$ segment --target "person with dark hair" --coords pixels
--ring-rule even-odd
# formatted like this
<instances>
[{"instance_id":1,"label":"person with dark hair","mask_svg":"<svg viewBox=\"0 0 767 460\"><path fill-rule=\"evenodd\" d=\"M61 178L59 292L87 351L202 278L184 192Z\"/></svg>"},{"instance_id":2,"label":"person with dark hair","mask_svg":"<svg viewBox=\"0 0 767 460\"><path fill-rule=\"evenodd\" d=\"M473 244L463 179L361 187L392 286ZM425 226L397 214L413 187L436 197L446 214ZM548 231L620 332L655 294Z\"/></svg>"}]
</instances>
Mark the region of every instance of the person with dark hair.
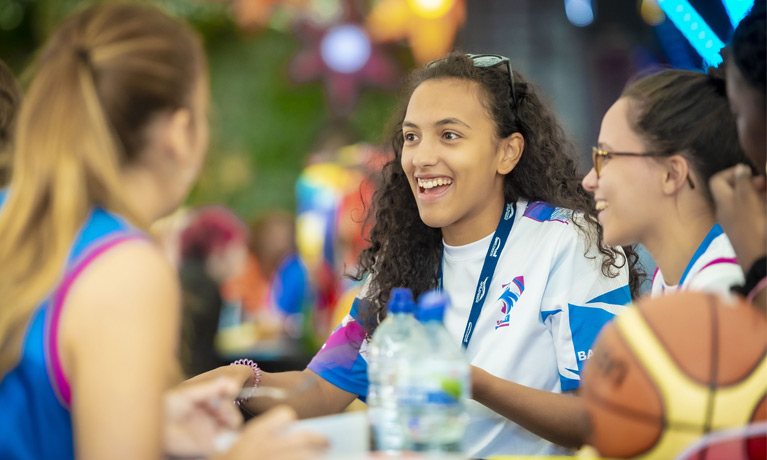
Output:
<instances>
[{"instance_id":1,"label":"person with dark hair","mask_svg":"<svg viewBox=\"0 0 767 460\"><path fill-rule=\"evenodd\" d=\"M548 454L565 451L551 442L574 448L583 442L584 415L577 398L567 395L578 387L580 370L591 353L590 347L600 327L629 302L638 284L634 250L605 246L589 195L581 188L571 147L552 112L546 107L534 86L511 68L509 60L503 56L453 54L414 72L402 109L398 112L392 137L394 157L383 169L382 183L374 195L374 224L370 233L370 246L360 255L358 278L366 280L349 314L303 372L261 375L265 386L291 386L313 374L321 377L314 390L291 399L302 417L340 411L356 398L367 396L367 353L370 335L386 315L386 302L393 287L408 287L417 295L441 285L453 302L446 313L445 324L457 344L462 343L472 367L473 400L469 405L470 421L464 437L465 453L471 458L505 454ZM244 366L232 366L219 372L239 376L246 385L253 385L252 371ZM262 397L242 402L253 412L270 406Z\"/></svg>"},{"instance_id":2,"label":"person with dark hair","mask_svg":"<svg viewBox=\"0 0 767 460\"><path fill-rule=\"evenodd\" d=\"M712 175L746 159L738 143L735 121L728 107L724 80L713 71L709 74L682 70L665 70L630 83L603 118L598 146L593 148L594 167L583 179L584 188L593 193L600 221L604 227L604 241L612 245L643 244L657 263L651 294L655 296L681 290L729 291L731 286L742 282L743 276L730 242L715 218L715 209L708 182Z\"/></svg>"},{"instance_id":3,"label":"person with dark hair","mask_svg":"<svg viewBox=\"0 0 767 460\"><path fill-rule=\"evenodd\" d=\"M22 92L12 72L2 60L0 60L0 186L5 185L9 174L8 168L10 167L10 153L9 151L14 123L22 98Z\"/></svg>"},{"instance_id":4,"label":"person with dark hair","mask_svg":"<svg viewBox=\"0 0 767 460\"><path fill-rule=\"evenodd\" d=\"M215 434L228 434L243 422L232 403L240 388L239 382L172 384L180 378L176 356L178 342L179 292L177 275L147 231L150 223L175 210L184 200L204 161L208 138L208 74L201 38L187 25L148 5L105 3L83 9L69 18L52 35L38 55L36 71L17 117L13 138L13 165L9 188L0 190L0 398L0 458L5 460L58 459L160 459L165 454L194 458L218 454ZM291 410L281 410L245 428L242 437L218 459L254 458L254 451L266 458L314 458L321 452L325 440L315 434L284 432L291 419Z\"/></svg>"},{"instance_id":5,"label":"person with dark hair","mask_svg":"<svg viewBox=\"0 0 767 460\"><path fill-rule=\"evenodd\" d=\"M206 206L192 212L186 225L180 233L179 240L180 263L178 272L181 284L182 306L180 360L185 376L191 377L219 366L223 360L216 350L215 340L224 303L221 293L223 284L244 269L247 259L247 247L248 231L244 223L230 210L217 206Z\"/></svg>"},{"instance_id":6,"label":"person with dark hair","mask_svg":"<svg viewBox=\"0 0 767 460\"><path fill-rule=\"evenodd\" d=\"M743 19L734 32L726 57L727 93L731 108L735 116L740 143L756 171L756 176L750 167L743 164L732 167L712 177L710 183L717 210L717 219L731 240L739 263L746 275L745 283L737 289L758 307L767 312L766 278L767 272L767 200L767 120L766 74L767 60L767 9L765 0L757 0L749 14Z\"/></svg>"}]
</instances>

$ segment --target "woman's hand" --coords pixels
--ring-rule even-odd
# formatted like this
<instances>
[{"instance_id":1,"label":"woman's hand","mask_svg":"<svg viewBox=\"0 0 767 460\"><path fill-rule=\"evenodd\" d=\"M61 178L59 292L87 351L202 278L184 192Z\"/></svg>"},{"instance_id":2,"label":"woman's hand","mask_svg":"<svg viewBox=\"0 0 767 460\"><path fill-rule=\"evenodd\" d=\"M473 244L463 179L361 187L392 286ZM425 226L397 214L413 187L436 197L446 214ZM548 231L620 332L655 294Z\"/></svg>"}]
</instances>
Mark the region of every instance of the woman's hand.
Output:
<instances>
[{"instance_id":1,"label":"woman's hand","mask_svg":"<svg viewBox=\"0 0 767 460\"><path fill-rule=\"evenodd\" d=\"M306 431L292 431L288 429L290 424L296 420L296 415L294 411L286 406L280 406L258 417L247 424L238 439L228 451L215 458L217 460L241 460L250 459L289 460L302 460L322 457L323 453L327 446L327 442L323 436Z\"/></svg>"},{"instance_id":2,"label":"woman's hand","mask_svg":"<svg viewBox=\"0 0 767 460\"><path fill-rule=\"evenodd\" d=\"M242 416L233 402L241 388L240 383L232 378L217 378L182 384L168 391L165 395L165 422L164 426L165 452L173 456L186 457L209 456L215 452L215 439L223 433L230 433L242 426Z\"/></svg>"},{"instance_id":3,"label":"woman's hand","mask_svg":"<svg viewBox=\"0 0 767 460\"><path fill-rule=\"evenodd\" d=\"M766 185L764 176L753 177L748 166L740 164L713 175L710 181L710 189L716 205L717 220L723 228L735 250L739 263L746 273L753 263L767 252L767 202L765 198Z\"/></svg>"}]
</instances>

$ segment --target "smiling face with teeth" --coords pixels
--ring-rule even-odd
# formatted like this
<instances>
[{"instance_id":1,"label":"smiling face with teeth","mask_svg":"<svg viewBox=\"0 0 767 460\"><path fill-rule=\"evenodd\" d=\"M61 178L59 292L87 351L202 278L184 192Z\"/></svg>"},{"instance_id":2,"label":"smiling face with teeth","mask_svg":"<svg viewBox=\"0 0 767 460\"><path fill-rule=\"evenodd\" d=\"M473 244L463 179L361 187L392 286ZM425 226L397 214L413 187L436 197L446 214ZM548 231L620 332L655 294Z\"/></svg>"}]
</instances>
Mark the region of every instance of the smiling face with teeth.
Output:
<instances>
[{"instance_id":1,"label":"smiling face with teeth","mask_svg":"<svg viewBox=\"0 0 767 460\"><path fill-rule=\"evenodd\" d=\"M401 158L401 164L410 184L422 220L428 227L441 228L446 244L461 245L476 241L492 233L498 224L504 204L503 189L504 178L517 162L524 146L522 137L517 133L505 139L498 139L494 123L481 102L481 87L474 82L449 78L427 80L416 88L410 99L402 126L404 142Z\"/></svg>"},{"instance_id":2,"label":"smiling face with teeth","mask_svg":"<svg viewBox=\"0 0 767 460\"><path fill-rule=\"evenodd\" d=\"M613 246L641 243L646 244L646 240L651 237L663 211L658 204L663 203L664 193L661 189L665 172L660 163L649 157L629 157L623 156L602 160L600 177L596 178L596 172L593 167L582 181L583 188L594 194L599 220L603 227L603 241ZM625 97L618 100L604 116L600 130L598 147L606 151L617 152L645 152L649 150L643 139L632 127L630 120L633 115L631 109L631 100Z\"/></svg>"}]
</instances>

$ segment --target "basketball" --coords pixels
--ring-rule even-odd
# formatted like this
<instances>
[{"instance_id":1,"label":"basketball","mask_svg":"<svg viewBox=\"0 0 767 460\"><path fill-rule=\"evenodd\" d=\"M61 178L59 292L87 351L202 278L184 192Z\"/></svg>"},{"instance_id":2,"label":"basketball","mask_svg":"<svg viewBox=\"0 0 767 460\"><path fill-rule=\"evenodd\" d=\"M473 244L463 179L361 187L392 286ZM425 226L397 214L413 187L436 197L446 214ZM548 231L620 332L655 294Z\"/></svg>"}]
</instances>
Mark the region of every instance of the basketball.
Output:
<instances>
[{"instance_id":1,"label":"basketball","mask_svg":"<svg viewBox=\"0 0 767 460\"><path fill-rule=\"evenodd\" d=\"M593 354L585 368L580 392L591 420L590 443L603 457L657 459L673 459L686 447L708 433L767 419L767 317L741 299L728 299L712 294L687 292L641 301L604 328L597 340Z\"/></svg>"}]
</instances>

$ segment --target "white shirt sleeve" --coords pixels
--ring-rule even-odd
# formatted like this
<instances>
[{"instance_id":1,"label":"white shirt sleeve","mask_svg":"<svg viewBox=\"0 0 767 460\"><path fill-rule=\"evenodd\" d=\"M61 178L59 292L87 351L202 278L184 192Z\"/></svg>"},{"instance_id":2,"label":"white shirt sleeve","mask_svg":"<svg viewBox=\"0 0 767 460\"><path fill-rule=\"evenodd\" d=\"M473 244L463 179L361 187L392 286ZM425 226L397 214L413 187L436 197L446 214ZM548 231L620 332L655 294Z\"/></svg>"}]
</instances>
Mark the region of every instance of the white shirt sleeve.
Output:
<instances>
[{"instance_id":1,"label":"white shirt sleeve","mask_svg":"<svg viewBox=\"0 0 767 460\"><path fill-rule=\"evenodd\" d=\"M631 301L628 283L628 264L619 270L614 269L617 275L611 278L602 274L601 257L593 243L588 255L585 255L586 242L581 230L570 221L558 240L541 305L541 320L549 329L552 334L560 377L562 391L574 390L578 387L583 366L592 353L592 345L605 323L609 321Z\"/></svg>"}]
</instances>

